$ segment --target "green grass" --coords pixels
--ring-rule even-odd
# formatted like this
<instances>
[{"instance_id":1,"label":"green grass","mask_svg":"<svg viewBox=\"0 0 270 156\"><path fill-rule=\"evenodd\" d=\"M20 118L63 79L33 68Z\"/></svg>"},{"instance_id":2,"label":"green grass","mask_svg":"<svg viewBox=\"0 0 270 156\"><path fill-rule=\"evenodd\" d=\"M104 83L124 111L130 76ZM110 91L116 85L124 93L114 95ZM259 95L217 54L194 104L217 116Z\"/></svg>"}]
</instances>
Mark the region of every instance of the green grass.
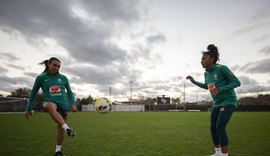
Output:
<instances>
[{"instance_id":1,"label":"green grass","mask_svg":"<svg viewBox=\"0 0 270 156\"><path fill-rule=\"evenodd\" d=\"M93 155L98 156L106 155L123 156L135 156L139 155L144 156L158 155L163 156L172 156L176 155L181 156L201 156L213 153L213 148L210 135L209 124L209 119L210 113L205 112L201 113L196 112L192 113L174 112L150 112L136 113L112 112L104 115L95 112L89 113L69 113L68 124L79 134L74 138L70 138L66 136L64 141L63 150L67 156L89 156ZM0 114L0 155L17 156L28 156L32 155L45 156L53 155L55 148L55 144L56 124L52 121L47 113L34 113L30 120L26 120L23 114ZM230 140L230 156L260 156L269 155L270 151L270 112L252 112L254 113L235 112L227 128Z\"/></svg>"}]
</instances>

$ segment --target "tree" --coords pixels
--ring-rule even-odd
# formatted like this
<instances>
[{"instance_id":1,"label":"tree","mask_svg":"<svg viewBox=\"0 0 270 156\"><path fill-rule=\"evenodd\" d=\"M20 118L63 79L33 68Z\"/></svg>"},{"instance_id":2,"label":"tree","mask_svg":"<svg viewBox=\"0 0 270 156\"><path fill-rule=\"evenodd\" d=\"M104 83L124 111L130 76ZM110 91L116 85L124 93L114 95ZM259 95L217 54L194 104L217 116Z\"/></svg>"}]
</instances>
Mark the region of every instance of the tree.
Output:
<instances>
[{"instance_id":1,"label":"tree","mask_svg":"<svg viewBox=\"0 0 270 156\"><path fill-rule=\"evenodd\" d=\"M85 104L92 104L94 101L93 97L90 95L86 98L79 99L79 97L77 100L80 105Z\"/></svg>"},{"instance_id":2,"label":"tree","mask_svg":"<svg viewBox=\"0 0 270 156\"><path fill-rule=\"evenodd\" d=\"M148 98L144 100L144 103L149 105L153 105L157 102L156 98Z\"/></svg>"},{"instance_id":3,"label":"tree","mask_svg":"<svg viewBox=\"0 0 270 156\"><path fill-rule=\"evenodd\" d=\"M172 98L172 104L180 104L181 101L180 98Z\"/></svg>"},{"instance_id":4,"label":"tree","mask_svg":"<svg viewBox=\"0 0 270 156\"><path fill-rule=\"evenodd\" d=\"M269 106L270 101L269 103L270 99L270 95L265 95L259 94L256 98L256 104L264 105L268 104Z\"/></svg>"},{"instance_id":5,"label":"tree","mask_svg":"<svg viewBox=\"0 0 270 156\"><path fill-rule=\"evenodd\" d=\"M9 97L14 97L25 98L29 98L30 92L31 90L28 88L18 88L20 89L16 89L15 91L12 91L10 95L7 96Z\"/></svg>"},{"instance_id":6,"label":"tree","mask_svg":"<svg viewBox=\"0 0 270 156\"><path fill-rule=\"evenodd\" d=\"M264 95L260 94L259 93L257 97L243 97L238 100L239 104L244 105L268 105L270 104L269 100L270 102L270 95L268 94Z\"/></svg>"},{"instance_id":7,"label":"tree","mask_svg":"<svg viewBox=\"0 0 270 156\"><path fill-rule=\"evenodd\" d=\"M254 105L256 103L256 99L253 97L244 97L242 98L241 98L238 100L239 104L244 105Z\"/></svg>"},{"instance_id":8,"label":"tree","mask_svg":"<svg viewBox=\"0 0 270 156\"><path fill-rule=\"evenodd\" d=\"M266 89L261 86L255 86L249 90L250 92L256 94L258 96L261 94L259 93L266 91L264 90Z\"/></svg>"}]
</instances>

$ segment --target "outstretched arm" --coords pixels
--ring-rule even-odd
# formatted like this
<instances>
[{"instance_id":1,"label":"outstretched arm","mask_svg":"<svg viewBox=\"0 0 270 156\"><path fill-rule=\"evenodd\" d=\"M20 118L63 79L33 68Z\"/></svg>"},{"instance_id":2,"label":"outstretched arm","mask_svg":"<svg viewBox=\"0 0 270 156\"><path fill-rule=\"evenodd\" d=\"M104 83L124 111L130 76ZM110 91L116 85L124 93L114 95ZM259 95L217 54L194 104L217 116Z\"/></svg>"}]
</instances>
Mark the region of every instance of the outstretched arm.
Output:
<instances>
[{"instance_id":1,"label":"outstretched arm","mask_svg":"<svg viewBox=\"0 0 270 156\"><path fill-rule=\"evenodd\" d=\"M195 81L193 77L189 75L189 76L186 77L186 79L188 79L194 84L201 88L206 89L208 89L207 85L204 83L202 83Z\"/></svg>"},{"instance_id":2,"label":"outstretched arm","mask_svg":"<svg viewBox=\"0 0 270 156\"><path fill-rule=\"evenodd\" d=\"M32 114L31 110L32 108L33 100L34 100L36 95L38 91L41 86L41 82L42 83L39 76L38 76L35 81L34 84L34 85L31 91L28 103L26 107L25 114L25 115L28 120L29 118Z\"/></svg>"},{"instance_id":3,"label":"outstretched arm","mask_svg":"<svg viewBox=\"0 0 270 156\"><path fill-rule=\"evenodd\" d=\"M77 112L78 110L75 103L75 98L70 86L68 79L67 80L66 78L67 82L65 86L66 89L71 102L71 106L72 104L71 108L71 112Z\"/></svg>"}]
</instances>

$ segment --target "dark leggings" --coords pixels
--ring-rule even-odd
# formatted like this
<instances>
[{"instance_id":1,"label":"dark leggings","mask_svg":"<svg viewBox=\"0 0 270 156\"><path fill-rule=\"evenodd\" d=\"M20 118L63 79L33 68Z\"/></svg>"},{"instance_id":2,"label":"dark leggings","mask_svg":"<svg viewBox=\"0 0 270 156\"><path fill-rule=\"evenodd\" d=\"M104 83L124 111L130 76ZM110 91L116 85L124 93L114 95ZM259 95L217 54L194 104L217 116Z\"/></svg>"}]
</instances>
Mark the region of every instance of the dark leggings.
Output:
<instances>
[{"instance_id":1,"label":"dark leggings","mask_svg":"<svg viewBox=\"0 0 270 156\"><path fill-rule=\"evenodd\" d=\"M224 105L226 106L217 107L213 107L211 113L211 125L210 127L212 138L214 145L228 146L228 138L225 128L226 130L226 125L227 125L235 109L235 106L233 105Z\"/></svg>"}]
</instances>

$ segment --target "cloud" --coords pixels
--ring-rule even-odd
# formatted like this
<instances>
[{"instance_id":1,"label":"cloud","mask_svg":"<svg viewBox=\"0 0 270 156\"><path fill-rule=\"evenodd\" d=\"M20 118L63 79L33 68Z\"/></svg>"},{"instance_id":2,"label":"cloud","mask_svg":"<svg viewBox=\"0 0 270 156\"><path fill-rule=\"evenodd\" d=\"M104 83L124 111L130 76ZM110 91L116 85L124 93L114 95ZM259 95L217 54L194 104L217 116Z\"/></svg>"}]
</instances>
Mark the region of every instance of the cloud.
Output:
<instances>
[{"instance_id":1,"label":"cloud","mask_svg":"<svg viewBox=\"0 0 270 156\"><path fill-rule=\"evenodd\" d=\"M268 94L270 90L270 86L267 86L257 85L255 86L244 86L236 89L236 92L241 95L242 93L242 95L247 94L251 95L252 93L253 95L256 94L254 95L263 94L264 92L267 93L268 91Z\"/></svg>"},{"instance_id":2,"label":"cloud","mask_svg":"<svg viewBox=\"0 0 270 156\"><path fill-rule=\"evenodd\" d=\"M33 82L28 79L30 78L21 76L19 77L13 77L13 78L6 76L0 75L0 84L1 88L0 91L10 92L16 90L14 89L18 89L20 87L27 87L33 84Z\"/></svg>"},{"instance_id":3,"label":"cloud","mask_svg":"<svg viewBox=\"0 0 270 156\"><path fill-rule=\"evenodd\" d=\"M140 16L138 13L138 8L139 1L133 0L128 1L122 0L110 1L104 0L86 1L80 0L79 3L80 3L79 6L83 9L89 11L89 14L95 14L98 18L103 20L104 21L108 21L112 22L119 21L123 21L130 22L136 20L140 18Z\"/></svg>"},{"instance_id":4,"label":"cloud","mask_svg":"<svg viewBox=\"0 0 270 156\"><path fill-rule=\"evenodd\" d=\"M166 37L160 33L151 32L156 35L148 35L146 32L143 37L149 43L131 45L131 51L128 51L111 40L124 34L131 34L132 27L140 23L146 15L146 11L139 1L135 0L126 1L124 0L108 1L104 0L88 1L84 0L72 1L59 0L61 1L47 0L49 1L36 0L38 1L19 1L15 3L11 1L0 1L0 28L5 32L11 34L18 31L31 45L40 48L44 44L46 39L50 39L67 52L67 56L58 56L64 66L60 71L70 75L72 79L71 81L80 84L91 84L101 91L105 91L109 85L119 83L129 83L127 81L139 79L143 71L155 66L155 60L160 57L152 52L154 44L166 41ZM0 58L8 60L18 60L19 58L7 53L1 53ZM144 70L136 65L144 61ZM25 73L26 76L34 77L35 73ZM6 80L15 81L16 78L5 77ZM13 65L13 68L20 68L16 65ZM139 33L140 30L135 30Z\"/></svg>"},{"instance_id":5,"label":"cloud","mask_svg":"<svg viewBox=\"0 0 270 156\"><path fill-rule=\"evenodd\" d=\"M8 71L9 70L3 67L0 67L0 73L3 74L7 73Z\"/></svg>"},{"instance_id":6,"label":"cloud","mask_svg":"<svg viewBox=\"0 0 270 156\"><path fill-rule=\"evenodd\" d=\"M269 56L270 52L270 46L268 45L264 47L260 50L259 49L259 53L262 53Z\"/></svg>"},{"instance_id":7,"label":"cloud","mask_svg":"<svg viewBox=\"0 0 270 156\"><path fill-rule=\"evenodd\" d=\"M140 13L136 7L139 2L133 1L112 1L114 2L106 1L79 1L64 1L53 3L55 1L37 1L33 2L27 1L19 1L15 3L7 1L0 1L1 13L0 19L2 27L12 29L21 32L30 41L35 43L46 37L52 38L57 41L58 44L66 49L71 57L76 60L82 62L86 62L97 65L109 64L114 61L120 60L123 61L127 57L125 51L120 48L116 45L111 44L108 40L114 33L114 27L120 26L117 23L123 23L127 24L139 19ZM91 15L89 18L98 18L100 22L87 24L88 21L77 17L72 9L76 6Z\"/></svg>"},{"instance_id":8,"label":"cloud","mask_svg":"<svg viewBox=\"0 0 270 156\"><path fill-rule=\"evenodd\" d=\"M152 35L151 35L146 38L146 42L149 44L162 43L166 41L166 38L163 34L159 33L160 34Z\"/></svg>"},{"instance_id":9,"label":"cloud","mask_svg":"<svg viewBox=\"0 0 270 156\"><path fill-rule=\"evenodd\" d=\"M239 76L238 79L240 80L241 84L241 86L253 86L258 84L258 82L257 81L246 76Z\"/></svg>"},{"instance_id":10,"label":"cloud","mask_svg":"<svg viewBox=\"0 0 270 156\"><path fill-rule=\"evenodd\" d=\"M11 54L6 52L1 52L0 50L0 58L2 61L9 62L13 62L19 60L19 58Z\"/></svg>"},{"instance_id":11,"label":"cloud","mask_svg":"<svg viewBox=\"0 0 270 156\"><path fill-rule=\"evenodd\" d=\"M259 82L254 79L247 76L240 76L238 77L241 83L241 86L235 89L238 94L244 94L242 95L249 93L247 94L252 94L256 93L257 94L262 92L266 92L270 91L270 86L266 84L261 85Z\"/></svg>"},{"instance_id":12,"label":"cloud","mask_svg":"<svg viewBox=\"0 0 270 156\"><path fill-rule=\"evenodd\" d=\"M261 36L253 39L254 42L259 42L266 41L270 39L270 35L268 34L264 34Z\"/></svg>"},{"instance_id":13,"label":"cloud","mask_svg":"<svg viewBox=\"0 0 270 156\"><path fill-rule=\"evenodd\" d=\"M250 18L250 22L252 22L262 20L269 20L270 16L270 9L269 11L270 2L267 0L265 1L261 1L263 2L259 3L259 6L253 8L254 11L253 14L251 14L249 18Z\"/></svg>"},{"instance_id":14,"label":"cloud","mask_svg":"<svg viewBox=\"0 0 270 156\"><path fill-rule=\"evenodd\" d=\"M40 73L27 72L25 72L24 75L32 78L34 78Z\"/></svg>"},{"instance_id":15,"label":"cloud","mask_svg":"<svg viewBox=\"0 0 270 156\"><path fill-rule=\"evenodd\" d=\"M260 73L264 74L266 73L270 74L270 58L266 58L268 59L264 59L259 61L254 62L250 62L246 64L242 67L239 69L241 70L251 74L256 73Z\"/></svg>"},{"instance_id":16,"label":"cloud","mask_svg":"<svg viewBox=\"0 0 270 156\"><path fill-rule=\"evenodd\" d=\"M231 37L236 37L244 35L250 33L257 31L255 30L260 30L265 29L267 30L270 24L270 11L269 9L270 1L266 0L262 1L260 2L262 3L256 3L252 4L252 1L249 5L253 8L247 9L245 9L244 12L242 12L241 20L246 20L246 26L243 26L243 27L233 31L232 30ZM265 35L261 38L254 39L255 41L264 39L268 38L265 34L265 33L262 34ZM241 11L237 10L237 14L238 13Z\"/></svg>"},{"instance_id":17,"label":"cloud","mask_svg":"<svg viewBox=\"0 0 270 156\"><path fill-rule=\"evenodd\" d=\"M2 71L4 72L8 72L10 67L11 68L22 70L26 70L25 69L24 67L20 65L16 65L15 62L19 61L21 59L16 56L10 53L4 52L0 52L0 56L1 62L5 68L2 67Z\"/></svg>"},{"instance_id":18,"label":"cloud","mask_svg":"<svg viewBox=\"0 0 270 156\"><path fill-rule=\"evenodd\" d=\"M260 29L265 28L263 27L268 27L270 26L270 22L263 22L265 23L260 23L249 26L244 27L234 31L231 33L233 37L234 36L241 36L254 31Z\"/></svg>"}]
</instances>

